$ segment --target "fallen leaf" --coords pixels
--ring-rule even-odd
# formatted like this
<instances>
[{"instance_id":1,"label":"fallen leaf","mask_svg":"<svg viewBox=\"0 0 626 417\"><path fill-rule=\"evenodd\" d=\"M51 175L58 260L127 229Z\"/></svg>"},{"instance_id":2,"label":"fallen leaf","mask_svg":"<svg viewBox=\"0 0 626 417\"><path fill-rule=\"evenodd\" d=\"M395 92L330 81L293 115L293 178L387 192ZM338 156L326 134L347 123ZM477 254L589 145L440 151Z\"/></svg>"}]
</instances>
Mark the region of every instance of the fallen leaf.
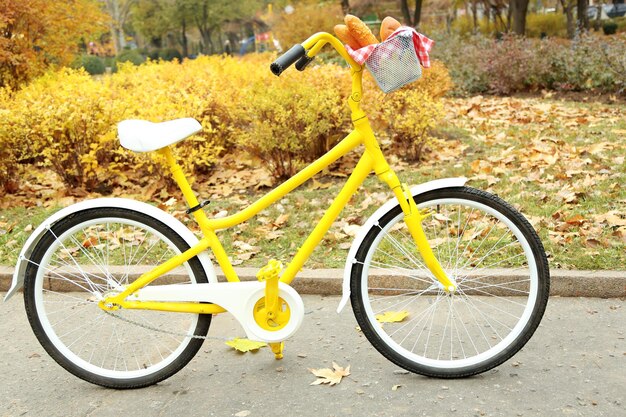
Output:
<instances>
[{"instance_id":1,"label":"fallen leaf","mask_svg":"<svg viewBox=\"0 0 626 417\"><path fill-rule=\"evenodd\" d=\"M592 239L594 238L590 239L585 239L584 241L584 245L589 248L593 248L604 247L608 246L603 242L597 239Z\"/></svg>"},{"instance_id":2,"label":"fallen leaf","mask_svg":"<svg viewBox=\"0 0 626 417\"><path fill-rule=\"evenodd\" d=\"M362 226L351 224L347 224L343 227L342 231L347 235L353 237L357 234L361 227Z\"/></svg>"},{"instance_id":3,"label":"fallen leaf","mask_svg":"<svg viewBox=\"0 0 626 417\"><path fill-rule=\"evenodd\" d=\"M602 223L603 222L610 226L626 226L626 218L622 218L619 216L619 212L614 210L609 212L605 214L594 216L594 219L598 222Z\"/></svg>"},{"instance_id":4,"label":"fallen leaf","mask_svg":"<svg viewBox=\"0 0 626 417\"><path fill-rule=\"evenodd\" d=\"M321 183L314 178L312 181L311 190L323 189L327 189L332 185L329 181L329 183Z\"/></svg>"},{"instance_id":5,"label":"fallen leaf","mask_svg":"<svg viewBox=\"0 0 626 417\"><path fill-rule=\"evenodd\" d=\"M620 238L623 243L626 243L626 226L625 228L624 226L619 228L613 232L613 236Z\"/></svg>"},{"instance_id":6,"label":"fallen leaf","mask_svg":"<svg viewBox=\"0 0 626 417\"><path fill-rule=\"evenodd\" d=\"M566 219L565 221L567 224L579 226L583 224L585 221L584 217L582 215L578 214Z\"/></svg>"},{"instance_id":7,"label":"fallen leaf","mask_svg":"<svg viewBox=\"0 0 626 417\"><path fill-rule=\"evenodd\" d=\"M225 344L233 348L238 351L242 352L255 351L263 347L267 346L267 343L263 342L254 341L247 339L243 338L235 338L235 339L225 342Z\"/></svg>"},{"instance_id":8,"label":"fallen leaf","mask_svg":"<svg viewBox=\"0 0 626 417\"><path fill-rule=\"evenodd\" d=\"M398 385L394 385L392 388L392 391L396 391L401 387L403 386L400 384L396 384Z\"/></svg>"},{"instance_id":9,"label":"fallen leaf","mask_svg":"<svg viewBox=\"0 0 626 417\"><path fill-rule=\"evenodd\" d=\"M350 364L345 368L341 367L334 362L333 363L333 370L327 368L321 369L313 369L309 368L308 370L319 378L309 385L315 385L328 384L332 386L340 383L343 377L350 375Z\"/></svg>"},{"instance_id":10,"label":"fallen leaf","mask_svg":"<svg viewBox=\"0 0 626 417\"><path fill-rule=\"evenodd\" d=\"M82 246L85 248L89 248L93 246L96 246L98 242L98 240L96 237L92 236L86 239L82 242Z\"/></svg>"},{"instance_id":11,"label":"fallen leaf","mask_svg":"<svg viewBox=\"0 0 626 417\"><path fill-rule=\"evenodd\" d=\"M575 203L577 202L576 193L569 189L565 188L562 188L557 194L557 195L560 199L566 203Z\"/></svg>"},{"instance_id":12,"label":"fallen leaf","mask_svg":"<svg viewBox=\"0 0 626 417\"><path fill-rule=\"evenodd\" d=\"M383 323L400 322L404 320L410 314L406 311L395 312L393 311L387 311L382 314L376 315L375 317L378 322Z\"/></svg>"},{"instance_id":13,"label":"fallen leaf","mask_svg":"<svg viewBox=\"0 0 626 417\"><path fill-rule=\"evenodd\" d=\"M273 222L274 226L275 226L278 228L282 227L288 220L290 216L288 213L284 213L286 214L282 214Z\"/></svg>"}]
</instances>

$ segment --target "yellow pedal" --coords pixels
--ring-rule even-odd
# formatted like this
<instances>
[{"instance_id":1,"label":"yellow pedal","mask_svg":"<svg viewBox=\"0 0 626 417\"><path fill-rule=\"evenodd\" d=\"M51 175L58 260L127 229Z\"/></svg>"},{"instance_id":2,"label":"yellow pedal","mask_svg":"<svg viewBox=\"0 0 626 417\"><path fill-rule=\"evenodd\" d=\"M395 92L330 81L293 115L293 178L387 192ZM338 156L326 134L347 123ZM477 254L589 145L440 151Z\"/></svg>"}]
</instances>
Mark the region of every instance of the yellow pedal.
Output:
<instances>
[{"instance_id":1,"label":"yellow pedal","mask_svg":"<svg viewBox=\"0 0 626 417\"><path fill-rule=\"evenodd\" d=\"M276 343L269 343L270 347L272 351L275 355L275 359L278 360L283 359L284 342L278 342Z\"/></svg>"},{"instance_id":2,"label":"yellow pedal","mask_svg":"<svg viewBox=\"0 0 626 417\"><path fill-rule=\"evenodd\" d=\"M277 279L280 273L283 268L283 266L281 262L277 260L271 259L268 264L259 270L257 274L257 279L260 281L268 281L273 279Z\"/></svg>"}]
</instances>

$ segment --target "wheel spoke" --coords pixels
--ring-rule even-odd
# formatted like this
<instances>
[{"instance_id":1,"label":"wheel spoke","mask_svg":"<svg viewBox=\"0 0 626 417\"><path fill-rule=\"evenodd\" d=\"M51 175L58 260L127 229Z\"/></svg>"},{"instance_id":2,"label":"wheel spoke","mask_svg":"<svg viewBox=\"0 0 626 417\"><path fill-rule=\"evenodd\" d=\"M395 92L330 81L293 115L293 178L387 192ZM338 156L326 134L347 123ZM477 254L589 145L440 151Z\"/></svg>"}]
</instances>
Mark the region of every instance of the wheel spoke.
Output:
<instances>
[{"instance_id":1,"label":"wheel spoke","mask_svg":"<svg viewBox=\"0 0 626 417\"><path fill-rule=\"evenodd\" d=\"M363 244L368 246L363 254L363 268L353 269L353 278L372 283L371 287L363 284L355 290L363 291L363 306L354 310L367 338L376 337L377 347L395 362L412 371L445 376L455 375L458 369L464 375L481 372L499 364L503 359L502 351L517 352L539 324L537 320L528 326L535 310L544 311L547 297L543 295L540 302L530 303L539 298L538 291L546 291L547 286L537 280L547 280L548 276L538 276L536 270L542 261L532 258L541 246L536 235L514 210L496 197L466 188L432 191L432 199L417 197L418 208L429 216L422 223L433 251L445 271L457 284L457 289L450 293L444 291L413 248L403 243L412 241L404 232L403 215L397 207L395 215L385 214L376 226L376 230ZM375 316L384 311L407 311L409 316L399 323L377 324ZM373 276L370 282L365 274Z\"/></svg>"},{"instance_id":2,"label":"wheel spoke","mask_svg":"<svg viewBox=\"0 0 626 417\"><path fill-rule=\"evenodd\" d=\"M48 343L59 353L61 364L78 376L105 386L117 388L152 384L171 375L183 367L201 345L201 341L186 336L196 334L202 336L208 327L210 317L193 314L170 314L158 311L118 309L105 313L97 303L131 280L131 275L160 264L163 260L181 253L189 248L183 239L165 225L142 213L131 212L125 209L103 208L100 216L94 215L94 210L87 210L55 223L37 245L28 261L25 284L25 299L35 307L27 308L41 325L44 335L37 335L43 343ZM200 262L195 257L163 278L162 282L178 284L198 282L196 277L200 276L206 283ZM128 218L122 217L118 213L130 213ZM188 276L182 277L180 269Z\"/></svg>"}]
</instances>

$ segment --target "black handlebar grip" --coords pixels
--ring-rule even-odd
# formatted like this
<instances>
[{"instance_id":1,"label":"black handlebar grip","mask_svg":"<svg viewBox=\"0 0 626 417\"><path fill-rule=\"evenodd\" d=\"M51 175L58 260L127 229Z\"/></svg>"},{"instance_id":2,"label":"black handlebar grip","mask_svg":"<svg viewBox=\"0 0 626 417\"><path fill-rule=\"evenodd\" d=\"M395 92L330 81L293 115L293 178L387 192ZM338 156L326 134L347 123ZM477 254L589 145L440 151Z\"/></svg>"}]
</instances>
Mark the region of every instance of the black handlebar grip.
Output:
<instances>
[{"instance_id":1,"label":"black handlebar grip","mask_svg":"<svg viewBox=\"0 0 626 417\"><path fill-rule=\"evenodd\" d=\"M305 55L305 49L301 44L297 44L290 48L287 52L276 59L270 66L272 73L278 76L286 69Z\"/></svg>"},{"instance_id":2,"label":"black handlebar grip","mask_svg":"<svg viewBox=\"0 0 626 417\"><path fill-rule=\"evenodd\" d=\"M295 65L296 69L299 71L304 71L309 64L313 61L315 57L310 57L306 54L298 60Z\"/></svg>"}]
</instances>

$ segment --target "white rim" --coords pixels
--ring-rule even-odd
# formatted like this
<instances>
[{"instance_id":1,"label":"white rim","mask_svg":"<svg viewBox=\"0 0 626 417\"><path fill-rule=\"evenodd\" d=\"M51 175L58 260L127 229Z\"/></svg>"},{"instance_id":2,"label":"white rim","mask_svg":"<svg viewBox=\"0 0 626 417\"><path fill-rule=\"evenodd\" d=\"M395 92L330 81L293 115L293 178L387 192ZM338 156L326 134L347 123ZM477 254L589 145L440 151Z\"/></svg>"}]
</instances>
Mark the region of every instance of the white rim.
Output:
<instances>
[{"instance_id":1,"label":"white rim","mask_svg":"<svg viewBox=\"0 0 626 417\"><path fill-rule=\"evenodd\" d=\"M458 205L480 210L489 214L506 224L521 246L528 263L530 287L524 309L518 321L510 333L494 346L480 354L460 359L447 360L443 359L434 359L413 353L400 345L390 336L378 322L369 298L369 285L368 281L370 265L373 255L382 239L393 226L404 217L401 213L390 221L378 234L365 258L362 274L362 286L361 295L363 299L363 303L368 320L377 334L384 342L388 346L401 356L421 365L447 369L461 368L478 364L494 357L503 351L519 336L530 319L536 302L538 290L538 269L530 245L518 227L501 213L486 205L471 200L456 198L441 198L436 200L431 200L419 205L420 208L446 204L453 205ZM438 297L436 302L441 302Z\"/></svg>"},{"instance_id":2,"label":"white rim","mask_svg":"<svg viewBox=\"0 0 626 417\"><path fill-rule=\"evenodd\" d=\"M43 296L44 292L43 284L46 271L44 267L49 265L53 254L61 247L66 238L81 230L97 224L120 224L136 227L149 233L166 243L169 249L176 254L180 253L177 247L161 233L146 224L132 220L116 217L105 217L83 222L69 229L56 238L54 242L46 252L37 271L35 286L35 303L37 311L37 316L48 338L55 347L64 357L75 365L91 373L109 378L122 379L142 377L153 374L168 366L178 358L190 342L191 338L163 334L165 338L180 338L178 347L164 356L160 351L164 348L155 345L161 342L154 337L155 331L145 329L146 333L141 338L152 340L162 359L158 363L144 364L139 362L140 358L135 355L135 364L142 369L130 370L118 370L103 368L84 359L67 346L55 330L54 325L50 323L48 310ZM126 333L118 334L117 327L126 325L143 332L143 329L134 324L126 323L117 318L109 316L94 303L90 303L94 313L93 330L95 335L107 323L111 330L111 340L116 333L118 351L125 338L132 337ZM198 315L186 315L191 322L186 331L190 335L196 328L198 320ZM186 271L190 280L196 281L189 266L185 264ZM74 263L82 276L93 275L89 272L84 272L80 265ZM107 346L94 346L94 348L108 349L110 345L110 340ZM68 293L55 293L54 291L44 290L48 293L62 294L69 298ZM120 310L114 313L123 316L127 312ZM106 267L103 262L98 266L106 271ZM129 250L129 263L133 260ZM152 312L135 310L135 312L146 313ZM125 364L126 358L118 358ZM142 344L142 349L145 353L146 346ZM85 300L76 299L83 304Z\"/></svg>"}]
</instances>

